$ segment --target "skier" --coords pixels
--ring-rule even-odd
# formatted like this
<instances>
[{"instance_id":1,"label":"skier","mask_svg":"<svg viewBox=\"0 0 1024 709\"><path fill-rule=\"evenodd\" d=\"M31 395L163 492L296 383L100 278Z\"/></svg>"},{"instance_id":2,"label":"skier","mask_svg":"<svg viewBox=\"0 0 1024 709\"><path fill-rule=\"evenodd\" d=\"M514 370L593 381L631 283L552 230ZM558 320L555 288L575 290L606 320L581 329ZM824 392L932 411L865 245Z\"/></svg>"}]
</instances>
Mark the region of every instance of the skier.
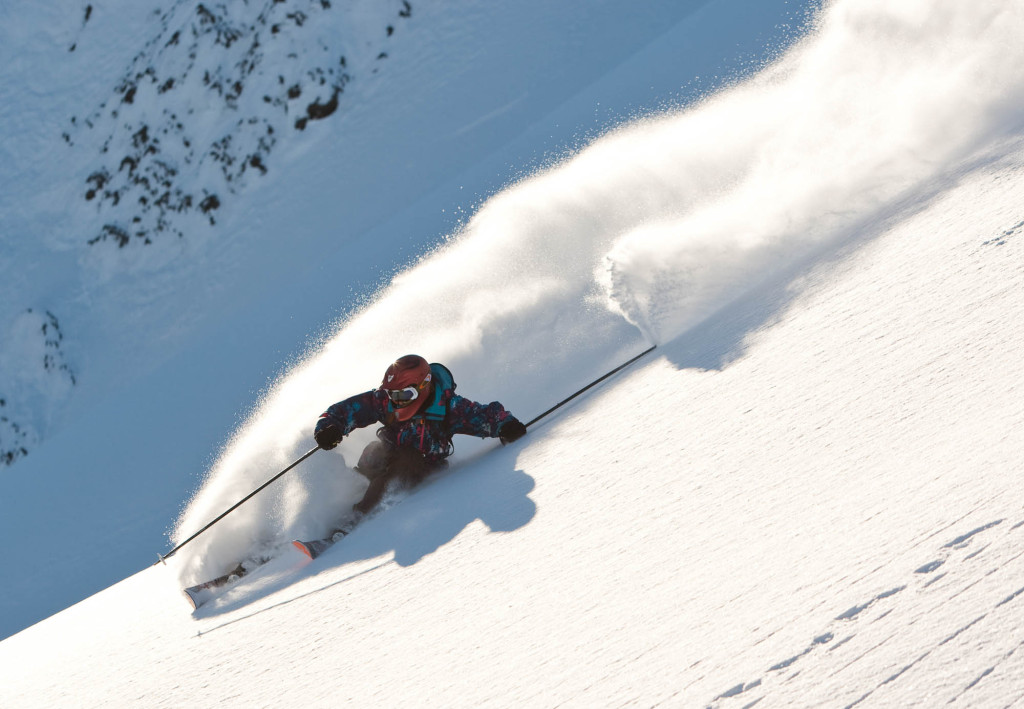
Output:
<instances>
[{"instance_id":1,"label":"skier","mask_svg":"<svg viewBox=\"0 0 1024 709\"><path fill-rule=\"evenodd\" d=\"M391 480L397 480L408 486L416 485L429 473L447 464L445 459L453 453L452 437L455 433L483 437L498 437L503 445L519 439L526 433L526 427L498 402L483 405L455 394L455 383L449 370L442 364L430 364L420 355L405 355L387 368L380 388L356 395L332 405L320 417L315 427L314 437L319 447L326 450L334 449L350 431L377 423L384 425L376 431L378 439L366 446L355 469L371 481L363 499L352 508L363 515L376 507Z\"/></svg>"}]
</instances>

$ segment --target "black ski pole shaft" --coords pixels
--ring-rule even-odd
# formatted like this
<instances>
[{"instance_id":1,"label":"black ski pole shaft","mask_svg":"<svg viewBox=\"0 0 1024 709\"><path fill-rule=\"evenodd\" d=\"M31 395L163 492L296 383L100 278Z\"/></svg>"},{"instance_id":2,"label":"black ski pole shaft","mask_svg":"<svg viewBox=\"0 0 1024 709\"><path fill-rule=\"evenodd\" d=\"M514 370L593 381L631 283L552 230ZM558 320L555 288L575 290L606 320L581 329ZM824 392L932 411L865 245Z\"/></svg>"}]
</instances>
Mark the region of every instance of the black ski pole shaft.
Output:
<instances>
[{"instance_id":1,"label":"black ski pole shaft","mask_svg":"<svg viewBox=\"0 0 1024 709\"><path fill-rule=\"evenodd\" d=\"M580 395L643 357L655 349L657 345L652 345L651 347L610 371L592 382L525 424L526 428L530 426Z\"/></svg>"},{"instance_id":2,"label":"black ski pole shaft","mask_svg":"<svg viewBox=\"0 0 1024 709\"><path fill-rule=\"evenodd\" d=\"M164 562L187 544L195 539L240 506L247 501L312 455L320 449L319 446L312 449L274 476L240 500L191 536L176 546L165 555L159 555L158 563Z\"/></svg>"}]
</instances>

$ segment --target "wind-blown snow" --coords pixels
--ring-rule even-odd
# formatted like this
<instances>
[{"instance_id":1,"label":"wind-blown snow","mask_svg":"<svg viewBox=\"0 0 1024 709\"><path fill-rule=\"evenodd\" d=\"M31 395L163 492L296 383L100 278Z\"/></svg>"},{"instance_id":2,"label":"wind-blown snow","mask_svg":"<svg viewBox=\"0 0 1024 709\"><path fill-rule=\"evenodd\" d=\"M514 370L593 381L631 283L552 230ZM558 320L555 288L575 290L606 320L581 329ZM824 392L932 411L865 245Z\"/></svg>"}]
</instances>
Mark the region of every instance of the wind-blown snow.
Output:
<instances>
[{"instance_id":1,"label":"wind-blown snow","mask_svg":"<svg viewBox=\"0 0 1024 709\"><path fill-rule=\"evenodd\" d=\"M870 225L856 251L805 272L796 296L776 287L742 300L530 433L524 443L494 451L424 486L311 564L285 555L189 618L167 569L151 568L0 644L0 662L14 671L0 689L0 702L17 706L220 703L225 705L384 706L428 704L450 706L836 706L1012 706L1023 698L1021 630L1024 516L1018 499L1021 403L1024 219L1017 197L1024 186L1024 144L1019 136L989 163L957 174L955 184L885 223ZM734 347L736 333L745 333L743 353L720 370L702 370L693 363ZM776 313L770 324L751 328L750 318L766 301ZM651 410L663 413L653 433Z\"/></svg>"},{"instance_id":2,"label":"wind-blown snow","mask_svg":"<svg viewBox=\"0 0 1024 709\"><path fill-rule=\"evenodd\" d=\"M636 180L629 196L649 194L641 219L617 239L608 254L603 276L612 305L656 342L672 339L788 264L828 246L834 246L914 194L918 199L936 178L994 138L1021 127L1024 96L1024 44L1014 40L1024 28L1021 8L1005 3L954 4L863 2L837 5L823 16L816 33L783 61L742 86L718 95L701 108L626 131L606 148L608 163L628 178L638 172L651 173L651 180Z\"/></svg>"},{"instance_id":3,"label":"wind-blown snow","mask_svg":"<svg viewBox=\"0 0 1024 709\"><path fill-rule=\"evenodd\" d=\"M4 117L0 235L4 257L0 262L0 451L14 450L17 472L0 476L0 536L34 540L0 549L0 567L21 569L0 599L0 634L12 633L132 573L167 548L168 530L240 419L244 419L272 381L307 349L307 340L364 301L399 268L436 246L486 196L536 164L645 107L684 101L778 52L801 29L805 4L741 1L739 23L732 5L708 11L704 0L628 6L612 0L494 5L473 0L407 9L404 2L228 4L200 7L114 0L74 15L37 4L3 15L1 110ZM231 119L275 130L274 150L223 196L214 224L174 235L195 213L158 236L149 232L151 210L142 220L151 244L133 237L123 249L110 239L89 244L101 224L129 225L143 193L121 173L106 188L133 187L114 209L108 199L82 223L77 219L95 184L87 180L94 170L130 171L132 161L106 156L99 141L129 150L119 130L160 137L163 163L197 159L175 141L200 142L211 122L229 126ZM333 115L295 129L331 69L342 51L350 80ZM30 310L60 323L59 351L53 352L41 328L27 341L13 324ZM325 405L319 397L273 437L284 446L308 436L309 419ZM242 130L218 156L252 167L253 134ZM206 73L244 79L242 98L223 95L202 80ZM91 540L55 565L33 550L59 548L70 536ZM154 84L125 103L130 81ZM381 363L374 362L372 380L358 379L360 389L377 382ZM180 164L183 192L194 172ZM241 31L228 52L225 36ZM367 35L354 49L352 31ZM35 366L4 367L32 358ZM174 91L159 92L173 78Z\"/></svg>"},{"instance_id":4,"label":"wind-blown snow","mask_svg":"<svg viewBox=\"0 0 1024 709\"><path fill-rule=\"evenodd\" d=\"M980 148L1024 123L1024 46L1011 40L1024 29L1024 16L1014 6L960 5L933 12L924 4L894 7L882 1L834 6L802 45L761 75L680 113L640 121L601 139L562 163L519 182L487 201L443 248L399 276L295 372L283 378L240 432L179 524L179 542L307 449L315 414L340 397L373 388L393 354L414 351L451 365L464 396L501 400L524 420L650 343L670 341L807 256L835 248L915 195L921 200L944 174ZM220 574L260 546L327 532L358 497L363 483L352 473L340 479L330 471L341 462L328 454L310 465L310 478L288 480L184 551L183 584ZM351 466L369 436L360 434L340 451Z\"/></svg>"},{"instance_id":5,"label":"wind-blown snow","mask_svg":"<svg viewBox=\"0 0 1024 709\"><path fill-rule=\"evenodd\" d=\"M840 0L826 6L814 33L764 74L677 113L646 117L495 193L437 248L374 293L274 382L224 447L174 531L179 541L307 450L316 414L337 398L375 386L390 359L411 350L450 364L464 396L500 400L526 419L655 340L655 353L540 424L515 446L459 440L454 465L309 564L286 547L288 538L322 533L358 498L362 482L348 469L370 432L315 456L159 567L148 569L0 643L1 706L223 705L382 706L1015 706L1024 698L1022 509L1019 501L1024 325L1024 99L1019 68L1023 9L1009 0L977 6ZM413 210L341 249L321 248L325 272L270 297L280 309L330 300L348 275L394 248L425 212ZM712 3L649 41L590 88L604 97L665 70L664 47L700 46L696 39L762 4ZM268 549L281 555L189 617L177 588ZM519 110L513 95L457 122L460 139ZM175 425L141 414L136 466ZM203 352L227 373L247 362L244 350L220 337ZM539 144L565 114L556 109L521 137ZM435 208L455 202L450 185L416 193ZM577 109L594 95L583 89L566 104ZM204 419L200 407L168 408ZM318 228L332 218L310 211Z\"/></svg>"}]
</instances>

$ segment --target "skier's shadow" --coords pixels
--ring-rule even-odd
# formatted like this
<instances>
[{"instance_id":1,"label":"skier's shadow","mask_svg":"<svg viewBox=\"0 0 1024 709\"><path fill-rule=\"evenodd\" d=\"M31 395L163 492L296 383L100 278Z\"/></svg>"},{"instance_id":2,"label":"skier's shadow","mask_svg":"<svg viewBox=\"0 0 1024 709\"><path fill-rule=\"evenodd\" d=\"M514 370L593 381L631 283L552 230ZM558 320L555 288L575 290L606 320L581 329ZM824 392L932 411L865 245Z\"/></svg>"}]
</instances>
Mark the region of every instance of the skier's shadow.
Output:
<instances>
[{"instance_id":1,"label":"skier's shadow","mask_svg":"<svg viewBox=\"0 0 1024 709\"><path fill-rule=\"evenodd\" d=\"M528 496L535 486L535 479L514 467L515 457L513 449L493 452L483 465L456 465L429 478L414 490L398 492L396 504L380 511L355 529L352 534L321 557L328 564L340 566L357 560L376 558L393 551L393 560L401 567L411 566L453 540L466 528L479 519L492 533L511 532L525 526L536 514L536 504Z\"/></svg>"},{"instance_id":2,"label":"skier's shadow","mask_svg":"<svg viewBox=\"0 0 1024 709\"><path fill-rule=\"evenodd\" d=\"M304 579L335 569L353 565L354 573L346 577L332 580L321 588L292 597L201 632L205 634L354 579L392 562L403 567L411 566L453 540L476 520L482 521L492 533L512 532L526 525L536 514L536 504L528 496L535 486L534 478L514 467L518 446L514 445L501 450L487 452L486 457L473 456L429 477L415 489L387 495L381 508L314 561L296 560L298 552L275 559L254 573L250 583L243 579L235 595L201 608L192 614L197 618L211 618L249 606ZM381 562L368 568L364 562L375 558ZM260 579L267 571L273 580Z\"/></svg>"},{"instance_id":3,"label":"skier's shadow","mask_svg":"<svg viewBox=\"0 0 1024 709\"><path fill-rule=\"evenodd\" d=\"M526 525L536 515L536 504L528 497L535 485L534 479L514 466L517 445L490 452L476 464L466 460L429 477L415 489L397 492L390 507L386 496L383 508L360 524L350 535L327 551L316 561L335 567L361 560L377 558L392 552L394 562L403 567L411 566L453 540L478 519L493 533L512 532Z\"/></svg>"}]
</instances>

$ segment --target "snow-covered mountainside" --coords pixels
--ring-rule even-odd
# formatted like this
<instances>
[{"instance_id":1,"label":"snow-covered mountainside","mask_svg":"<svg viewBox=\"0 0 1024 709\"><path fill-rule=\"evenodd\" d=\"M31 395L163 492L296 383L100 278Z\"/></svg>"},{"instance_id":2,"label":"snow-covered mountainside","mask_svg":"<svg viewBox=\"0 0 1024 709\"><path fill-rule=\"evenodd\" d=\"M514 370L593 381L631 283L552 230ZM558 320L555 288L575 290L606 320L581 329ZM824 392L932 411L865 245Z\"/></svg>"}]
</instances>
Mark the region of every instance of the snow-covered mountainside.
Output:
<instances>
[{"instance_id":1,"label":"snow-covered mountainside","mask_svg":"<svg viewBox=\"0 0 1024 709\"><path fill-rule=\"evenodd\" d=\"M754 292L535 428L521 442L462 462L359 528L314 563L289 552L190 616L172 566L150 568L0 643L0 661L6 669L0 704L20 707L214 704L230 706L664 706L767 707L1018 706L1024 699L1023 601L1024 512L1019 501L1021 404L1024 230L1018 197L1024 187L1024 145L1019 137L970 169L956 171L942 192L866 227L854 250ZM325 491L328 470L313 466L296 473L295 485Z\"/></svg>"},{"instance_id":2,"label":"snow-covered mountainside","mask_svg":"<svg viewBox=\"0 0 1024 709\"><path fill-rule=\"evenodd\" d=\"M652 3L639 9L616 2L525 3L496 7L474 0L441 6L394 3L132 3L84 4L78 14L36 3L15 13L1 7L3 147L0 234L3 248L0 355L0 443L14 464L0 476L0 529L6 538L28 537L45 548L58 548L69 536L90 540L56 565L21 544L0 551L0 566L21 569L0 601L0 635L15 631L137 570L167 545L167 533L219 450L277 377L395 273L448 238L485 197L635 112L694 99L727 78L751 72L801 33L809 8L784 2L730 4L711 11L706 2ZM312 104L331 104L338 91L338 110L297 128ZM365 363L349 358L341 367L375 369L396 355L390 346ZM282 433L290 437L325 405L320 400ZM108 224L139 237L96 240ZM197 205L213 194L221 206L205 214ZM279 92L297 88L301 95L281 104ZM166 208L180 198L193 204L185 211ZM101 189L89 176L106 171Z\"/></svg>"},{"instance_id":3,"label":"snow-covered mountainside","mask_svg":"<svg viewBox=\"0 0 1024 709\"><path fill-rule=\"evenodd\" d=\"M679 338L740 297L861 237L865 224L878 223L909 202L925 200L942 178L1020 121L1024 84L1016 57L1005 52L1013 24L991 28L988 14L963 10L943 14L941 42L932 31L914 31L916 18L869 5L837 8L823 18L817 34L759 76L703 102L699 109L650 118L621 128L557 166L511 186L486 202L445 246L394 281L323 346L277 384L225 452L179 525L179 541L309 447L308 412L326 408L323 391L357 393L375 385L390 351L427 351L453 368L464 391L500 399L514 411L542 410L555 391L568 393L646 346ZM256 546L327 532L338 509L350 505L359 476L333 477L330 463L319 463L326 487L297 481L260 498L185 553L182 581L187 585L228 570ZM372 434L366 430L342 450L350 466ZM806 152L793 150L815 125L829 128ZM871 62L851 62L848 58L866 43L872 45ZM858 156L842 170L830 170L842 154ZM880 112L886 111L887 130L879 131ZM983 29L991 35L979 46L975 39ZM880 41L902 33L904 42Z\"/></svg>"},{"instance_id":4,"label":"snow-covered mountainside","mask_svg":"<svg viewBox=\"0 0 1024 709\"><path fill-rule=\"evenodd\" d=\"M7 195L5 247L15 254L4 271L51 269L39 251L73 252L81 284L55 284L43 274L46 290L33 283L7 289L1 320L7 324L0 360L6 414L0 434L0 460L9 465L47 432L70 396L76 378L67 359L86 359L90 352L65 353L56 315L37 303L76 317L73 327L80 331L97 323L81 322L80 288L102 302L111 281L152 277L171 265L184 275L202 269L186 262L208 253L222 207L275 165L277 146L291 143L289 134L337 112L348 82L376 74L387 57L386 44L400 41L399 23L412 17L407 1L333 5L329 1L206 4L180 0L174 3L132 3L150 8L148 16L135 7L137 27L125 21L118 3L84 4L80 12L56 18L51 8L32 7L28 17L7 17L4 47L9 70L5 88L6 151L14 163L42 164L39 177L53 182L36 188L67 211L59 217L39 213L40 194L23 187ZM30 154L14 142L24 140L19 113L38 117L24 108L24 92L45 93L47 77L30 76L68 69L97 74L108 86L82 99L56 91L43 124L48 131L55 118L64 124L60 134L28 131L38 143ZM131 282L125 310L137 310L136 317L169 317L153 310L146 298L166 298L167 285L146 294L143 283ZM110 42L133 47L136 52L115 75L97 70L97 61L109 53ZM27 71L18 61L27 49L38 64ZM35 250L14 246L35 231ZM161 247L120 254L118 250L155 244ZM16 30L28 26L36 31L27 35ZM8 184L17 184L21 175L11 175ZM170 310L182 306L172 296ZM30 205L17 205L27 194Z\"/></svg>"},{"instance_id":5,"label":"snow-covered mountainside","mask_svg":"<svg viewBox=\"0 0 1024 709\"><path fill-rule=\"evenodd\" d=\"M459 16L411 6L407 57L389 53L388 75L332 120L361 138L355 145L311 137L316 121L274 149L282 168L223 202L225 242L176 242L225 278L145 311L187 313L117 342L133 355L172 350L132 370L131 385L69 408L86 415L19 460L4 479L4 537L80 539L74 546L49 543L46 571L25 552L3 551L19 620L62 601L51 589L73 574L107 579L141 556L154 524L170 525L188 463L208 466L170 536L177 542L311 447L311 424L326 404L374 385L393 356L413 350L450 365L465 396L500 400L524 420L654 342L658 349L608 383L536 425L521 442L460 441L451 468L378 514L312 564L289 549L289 538L320 536L358 496L365 483L350 469L371 431L356 433L334 452L319 452L162 565L147 569L0 643L0 663L16 670L0 689L3 706L224 704L536 706L1014 706L1024 700L1020 477L1024 319L1024 48L1024 9L1009 0L979 5L841 0L824 6L809 33L767 68L694 102L690 78L704 67L760 67L804 19L772 3L697 3L615 14L616 5L498 9L466 1ZM267 550L277 557L190 616L178 589ZM566 62L523 64L536 84L496 70L524 40ZM159 289L185 271L171 261L136 265ZM150 244L97 242L109 254L159 252L167 232ZM676 104L588 140L634 108ZM249 230L262 234L259 252L236 250ZM357 228L327 240L348 209ZM287 250L266 235L301 230ZM488 26L502 31L463 43L459 38ZM99 372L57 368L80 383ZM43 588L31 611L16 603ZM212 315L198 305L221 294ZM73 339L62 316L60 344Z\"/></svg>"}]
</instances>

